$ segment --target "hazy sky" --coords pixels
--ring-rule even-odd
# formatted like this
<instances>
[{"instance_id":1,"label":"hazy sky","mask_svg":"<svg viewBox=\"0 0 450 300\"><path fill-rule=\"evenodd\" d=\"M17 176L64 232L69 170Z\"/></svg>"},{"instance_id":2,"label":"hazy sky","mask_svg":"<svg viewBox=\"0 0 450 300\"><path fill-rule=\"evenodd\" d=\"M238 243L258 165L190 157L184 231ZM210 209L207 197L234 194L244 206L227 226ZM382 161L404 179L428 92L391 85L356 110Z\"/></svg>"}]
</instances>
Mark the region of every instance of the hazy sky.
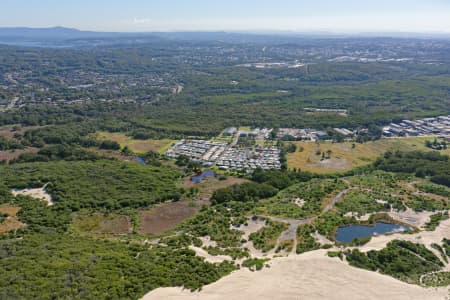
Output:
<instances>
[{"instance_id":1,"label":"hazy sky","mask_svg":"<svg viewBox=\"0 0 450 300\"><path fill-rule=\"evenodd\" d=\"M62 26L93 30L112 31L139 31L212 30L271 30L357 32L380 31L427 32L450 32L450 0L288 0L120 0L0 0L0 27L23 26L43 27L54 26Z\"/></svg>"}]
</instances>

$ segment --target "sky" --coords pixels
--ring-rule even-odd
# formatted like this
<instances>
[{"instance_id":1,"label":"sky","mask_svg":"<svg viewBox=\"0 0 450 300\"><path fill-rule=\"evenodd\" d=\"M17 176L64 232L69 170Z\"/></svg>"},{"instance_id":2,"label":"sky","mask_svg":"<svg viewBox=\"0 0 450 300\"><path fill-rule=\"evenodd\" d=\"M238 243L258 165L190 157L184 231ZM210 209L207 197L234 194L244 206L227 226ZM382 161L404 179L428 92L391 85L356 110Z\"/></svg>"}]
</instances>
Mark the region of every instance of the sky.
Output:
<instances>
[{"instance_id":1,"label":"sky","mask_svg":"<svg viewBox=\"0 0 450 300\"><path fill-rule=\"evenodd\" d=\"M450 33L450 0L280 0L112 0L0 0L0 27L45 27L62 26L85 30L106 31L137 32L166 31L278 31L311 32L323 31L332 32L422 32Z\"/></svg>"}]
</instances>

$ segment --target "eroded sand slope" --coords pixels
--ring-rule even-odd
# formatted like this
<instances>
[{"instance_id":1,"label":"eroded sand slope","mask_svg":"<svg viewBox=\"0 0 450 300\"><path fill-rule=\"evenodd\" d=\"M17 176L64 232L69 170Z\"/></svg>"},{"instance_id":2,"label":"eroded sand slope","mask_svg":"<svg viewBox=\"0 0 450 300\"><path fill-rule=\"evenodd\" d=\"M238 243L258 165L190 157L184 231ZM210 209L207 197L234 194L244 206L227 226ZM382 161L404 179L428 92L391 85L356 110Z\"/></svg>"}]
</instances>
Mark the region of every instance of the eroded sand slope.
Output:
<instances>
[{"instance_id":1,"label":"eroded sand slope","mask_svg":"<svg viewBox=\"0 0 450 300\"><path fill-rule=\"evenodd\" d=\"M426 289L415 285L410 285L381 274L352 267L336 258L327 258L325 250L318 250L301 255L275 259L270 262L271 267L258 272L252 272L246 269L242 269L214 283L204 287L202 291L194 293L178 288L159 288L146 295L143 300L160 299L239 299L297 299L301 300L318 299L345 300L349 299L356 300L374 300L385 299L408 300L439 300L448 299L448 288L437 289L433 288Z\"/></svg>"}]
</instances>

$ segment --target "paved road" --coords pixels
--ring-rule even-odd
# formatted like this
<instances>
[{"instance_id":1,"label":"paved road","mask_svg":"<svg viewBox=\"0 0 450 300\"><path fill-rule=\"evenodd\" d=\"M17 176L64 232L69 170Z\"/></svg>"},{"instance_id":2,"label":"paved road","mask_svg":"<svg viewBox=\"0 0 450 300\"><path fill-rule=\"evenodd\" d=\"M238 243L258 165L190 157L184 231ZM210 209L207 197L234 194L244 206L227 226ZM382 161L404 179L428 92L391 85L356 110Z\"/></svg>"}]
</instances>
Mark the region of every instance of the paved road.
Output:
<instances>
[{"instance_id":1,"label":"paved road","mask_svg":"<svg viewBox=\"0 0 450 300\"><path fill-rule=\"evenodd\" d=\"M231 144L231 147L235 146L238 142L240 133L239 130L238 130L235 135L234 134L233 140Z\"/></svg>"}]
</instances>

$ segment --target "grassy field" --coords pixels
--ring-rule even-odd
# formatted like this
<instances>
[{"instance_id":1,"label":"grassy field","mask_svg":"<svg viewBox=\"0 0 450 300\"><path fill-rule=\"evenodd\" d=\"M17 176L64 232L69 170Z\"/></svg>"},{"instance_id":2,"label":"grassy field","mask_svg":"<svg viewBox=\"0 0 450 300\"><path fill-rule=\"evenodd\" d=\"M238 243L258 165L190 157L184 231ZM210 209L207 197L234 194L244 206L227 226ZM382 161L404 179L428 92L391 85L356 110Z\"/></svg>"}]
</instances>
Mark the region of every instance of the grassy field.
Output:
<instances>
[{"instance_id":1,"label":"grassy field","mask_svg":"<svg viewBox=\"0 0 450 300\"><path fill-rule=\"evenodd\" d=\"M75 231L81 232L99 234L126 234L131 233L132 225L128 217L126 216L114 214L103 214L97 213L92 215L81 215L76 218L73 224L73 228L77 230Z\"/></svg>"},{"instance_id":2,"label":"grassy field","mask_svg":"<svg viewBox=\"0 0 450 300\"><path fill-rule=\"evenodd\" d=\"M130 137L122 133L118 133L98 132L95 137L99 140L108 140L115 141L120 144L122 148L126 146L134 152L138 154L142 154L147 152L152 151L160 153L163 153L170 148L173 143L177 141L169 139L155 140L150 139L148 140L137 140Z\"/></svg>"},{"instance_id":3,"label":"grassy field","mask_svg":"<svg viewBox=\"0 0 450 300\"><path fill-rule=\"evenodd\" d=\"M253 129L249 126L240 126L239 129L239 131L250 131Z\"/></svg>"},{"instance_id":4,"label":"grassy field","mask_svg":"<svg viewBox=\"0 0 450 300\"><path fill-rule=\"evenodd\" d=\"M236 184L241 184L249 181L245 179L228 176L225 180L220 180L214 177L210 178L207 178L201 182L196 184L192 182L190 177L185 178L184 183L184 188L188 189L194 187L198 189L198 193L195 197L197 201L199 201L204 204L208 203L214 191L222 188L226 188Z\"/></svg>"},{"instance_id":5,"label":"grassy field","mask_svg":"<svg viewBox=\"0 0 450 300\"><path fill-rule=\"evenodd\" d=\"M330 173L346 171L356 167L366 165L372 162L380 155L389 150L412 151L416 150L427 151L433 151L425 146L425 140L434 140L434 137L414 137L410 138L398 138L384 139L372 142L362 144L350 142L337 143L327 142L295 142L297 149L295 153L291 153L287 155L288 163L289 168L296 168L318 173ZM440 151L440 153L450 155L450 149ZM324 153L325 159L322 158ZM330 154L328 159L328 152Z\"/></svg>"}]
</instances>

